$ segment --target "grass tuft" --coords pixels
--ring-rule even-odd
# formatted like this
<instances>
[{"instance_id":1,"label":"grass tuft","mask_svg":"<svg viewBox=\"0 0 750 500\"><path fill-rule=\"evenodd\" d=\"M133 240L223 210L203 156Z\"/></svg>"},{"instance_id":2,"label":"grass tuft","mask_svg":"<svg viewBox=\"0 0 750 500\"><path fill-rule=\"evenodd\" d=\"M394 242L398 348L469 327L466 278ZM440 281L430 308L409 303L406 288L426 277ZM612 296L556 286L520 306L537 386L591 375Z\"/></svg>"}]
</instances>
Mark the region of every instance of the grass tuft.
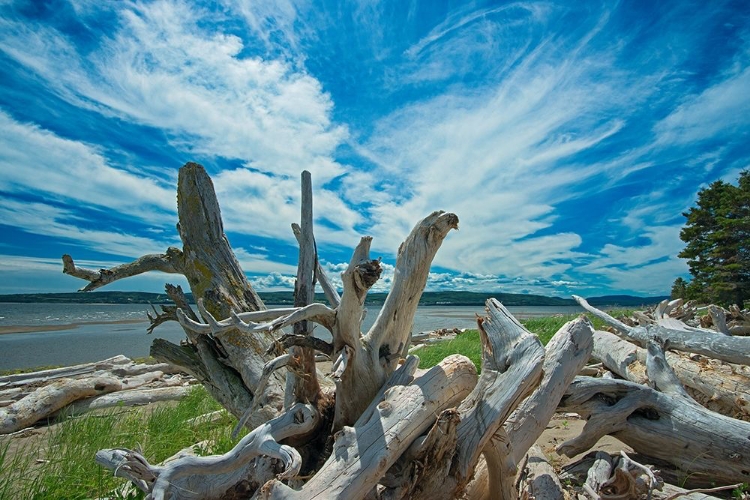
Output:
<instances>
[{"instance_id":1,"label":"grass tuft","mask_svg":"<svg viewBox=\"0 0 750 500\"><path fill-rule=\"evenodd\" d=\"M478 330L467 330L454 339L444 341L427 346L416 352L420 359L420 368L429 368L436 365L446 357L453 354L463 354L473 361L479 371L481 364L482 347Z\"/></svg>"},{"instance_id":2,"label":"grass tuft","mask_svg":"<svg viewBox=\"0 0 750 500\"><path fill-rule=\"evenodd\" d=\"M10 448L18 445L18 438L0 438L0 499L30 498L35 500L48 499L76 499L106 497L119 498L113 491L124 483L122 479L113 477L111 472L97 465L94 460L95 453L101 449L121 447L137 449L152 463L160 462L182 449L201 441L208 441L212 444L200 454L225 453L237 442L229 437L236 420L228 415L218 422L187 426L184 421L222 408L208 394L202 386L197 386L184 398L176 404L164 404L142 408L117 407L100 413L64 418L60 424L50 427L42 440L35 436L17 449ZM139 492L134 498L144 498Z\"/></svg>"}]
</instances>

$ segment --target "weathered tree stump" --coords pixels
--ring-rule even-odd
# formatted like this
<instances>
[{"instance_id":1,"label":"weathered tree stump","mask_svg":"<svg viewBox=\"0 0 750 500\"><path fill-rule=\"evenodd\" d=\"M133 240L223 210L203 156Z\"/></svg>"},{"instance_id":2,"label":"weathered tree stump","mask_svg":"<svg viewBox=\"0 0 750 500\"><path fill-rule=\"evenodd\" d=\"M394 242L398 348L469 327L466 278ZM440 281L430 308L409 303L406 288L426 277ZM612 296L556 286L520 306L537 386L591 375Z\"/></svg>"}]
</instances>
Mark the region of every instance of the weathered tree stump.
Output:
<instances>
[{"instance_id":1,"label":"weathered tree stump","mask_svg":"<svg viewBox=\"0 0 750 500\"><path fill-rule=\"evenodd\" d=\"M750 361L750 340L718 334L714 337L662 327L632 328L616 323L618 334L649 349L646 364L650 381L663 392L626 381L574 379L594 350L593 329L584 317L566 324L545 347L496 301L487 301L487 317L477 319L484 350L480 377L471 362L462 356L450 356L428 371L417 371L418 358L407 355L414 316L434 257L446 235L458 226L457 215L436 211L419 221L399 248L391 290L371 329L361 332L365 295L380 277L381 263L370 256L371 237L361 238L342 277L343 289L339 296L319 264L313 231L312 184L308 172L302 174L301 221L291 227L300 246L294 308L267 310L244 276L223 232L219 206L210 179L202 167L190 162L180 170L178 186L179 231L184 247L137 259L133 263L98 271L77 268L70 256L64 256L65 272L90 281L85 291L149 270L184 274L197 301L196 315L178 287L166 286L177 306L152 317L152 327L173 319L184 327L188 343L184 347L156 340L151 351L157 358L177 364L196 377L222 405L252 431L223 456L177 458L166 465L153 465L134 450L101 450L96 459L154 498L224 498L244 490L255 498L450 499L468 496L516 499L520 466L562 400L562 407L590 418L583 435L560 448L567 453L584 451L604 432L614 432L650 452L648 441L672 455L688 448L693 468L722 467L721 481L746 476L748 424L710 413L685 396L678 378L670 370L657 341L664 340L672 348L710 353L732 364ZM330 375L322 376L316 367L316 355L322 353L334 360ZM315 283L320 283L329 304L313 303ZM315 337L312 322L330 331L332 342ZM721 444L708 443L718 428ZM688 438L675 438L675 428Z\"/></svg>"}]
</instances>

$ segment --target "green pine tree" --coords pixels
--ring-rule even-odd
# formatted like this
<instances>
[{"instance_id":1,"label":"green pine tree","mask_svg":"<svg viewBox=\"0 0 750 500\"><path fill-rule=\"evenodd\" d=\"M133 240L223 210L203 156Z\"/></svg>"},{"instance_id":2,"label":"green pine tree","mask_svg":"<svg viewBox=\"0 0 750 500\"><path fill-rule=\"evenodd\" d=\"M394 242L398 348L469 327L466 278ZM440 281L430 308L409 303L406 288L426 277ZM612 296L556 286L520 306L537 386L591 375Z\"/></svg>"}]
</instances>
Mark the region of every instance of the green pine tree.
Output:
<instances>
[{"instance_id":1,"label":"green pine tree","mask_svg":"<svg viewBox=\"0 0 750 500\"><path fill-rule=\"evenodd\" d=\"M680 298L685 299L687 298L687 290L688 282L684 279L682 277L678 277L674 282L671 291L670 295L671 299L676 299Z\"/></svg>"},{"instance_id":2,"label":"green pine tree","mask_svg":"<svg viewBox=\"0 0 750 500\"><path fill-rule=\"evenodd\" d=\"M741 305L750 297L750 171L744 171L740 174L738 187L718 180L698 193L697 205L684 214L688 221L679 236L688 245L678 256L687 259L693 279L687 288L687 295L699 295L694 297L726 305L734 303Z\"/></svg>"}]
</instances>

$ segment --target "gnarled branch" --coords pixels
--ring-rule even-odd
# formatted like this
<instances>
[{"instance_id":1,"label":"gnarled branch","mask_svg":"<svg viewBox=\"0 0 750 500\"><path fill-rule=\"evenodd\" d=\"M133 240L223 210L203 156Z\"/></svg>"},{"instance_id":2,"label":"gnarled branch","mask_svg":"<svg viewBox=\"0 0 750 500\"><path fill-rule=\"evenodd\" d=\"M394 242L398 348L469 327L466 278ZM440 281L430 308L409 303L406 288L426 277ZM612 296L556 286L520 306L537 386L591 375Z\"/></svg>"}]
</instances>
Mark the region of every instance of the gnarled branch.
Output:
<instances>
[{"instance_id":1,"label":"gnarled branch","mask_svg":"<svg viewBox=\"0 0 750 500\"><path fill-rule=\"evenodd\" d=\"M150 254L141 257L132 262L116 266L110 269L101 269L97 271L76 266L71 256L67 254L62 256L63 266L63 273L89 281L89 284L78 291L85 292L91 291L121 279L130 277L152 271L159 271L167 273L183 273L184 269L183 253L178 249L170 246L165 254Z\"/></svg>"}]
</instances>

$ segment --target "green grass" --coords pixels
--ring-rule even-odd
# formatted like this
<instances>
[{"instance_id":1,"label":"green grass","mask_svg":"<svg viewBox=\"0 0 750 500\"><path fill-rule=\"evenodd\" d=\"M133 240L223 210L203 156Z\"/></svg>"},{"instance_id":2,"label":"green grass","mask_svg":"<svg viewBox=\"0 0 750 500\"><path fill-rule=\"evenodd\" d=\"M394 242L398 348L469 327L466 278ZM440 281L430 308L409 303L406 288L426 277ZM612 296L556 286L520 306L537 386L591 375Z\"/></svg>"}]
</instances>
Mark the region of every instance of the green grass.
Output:
<instances>
[{"instance_id":1,"label":"green grass","mask_svg":"<svg viewBox=\"0 0 750 500\"><path fill-rule=\"evenodd\" d=\"M228 416L216 423L207 423L192 427L184 425L185 420L219 409L219 405L199 385L188 396L175 405L161 405L147 409L115 408L99 415L87 415L66 419L59 425L51 428L43 440L36 440L21 450L10 453L11 439L0 439L0 499L75 499L105 497L124 483L122 479L112 477L112 473L96 464L93 457L99 449L122 447L139 450L151 463L158 463L182 449L204 440L211 440L212 446L205 453L225 453L237 442L229 436L236 420Z\"/></svg>"},{"instance_id":2,"label":"green grass","mask_svg":"<svg viewBox=\"0 0 750 500\"><path fill-rule=\"evenodd\" d=\"M446 357L450 355L458 353L466 356L474 362L478 370L481 365L481 359L482 347L478 330L469 330L457 336L455 339L443 341L423 348L415 353L420 359L420 368L429 368L436 365Z\"/></svg>"},{"instance_id":3,"label":"green grass","mask_svg":"<svg viewBox=\"0 0 750 500\"><path fill-rule=\"evenodd\" d=\"M481 367L481 360L482 348L478 330L468 330L454 339L441 342L423 348L416 353L420 358L420 368L429 368L437 364L446 357L452 354L463 354L473 361L479 371ZM569 315L560 315L519 320L529 331L536 334L545 346L555 333L566 323L578 317L577 313ZM632 314L631 310L615 310L608 313L616 318ZM595 329L603 329L605 324L602 320L587 315L592 322Z\"/></svg>"}]
</instances>

